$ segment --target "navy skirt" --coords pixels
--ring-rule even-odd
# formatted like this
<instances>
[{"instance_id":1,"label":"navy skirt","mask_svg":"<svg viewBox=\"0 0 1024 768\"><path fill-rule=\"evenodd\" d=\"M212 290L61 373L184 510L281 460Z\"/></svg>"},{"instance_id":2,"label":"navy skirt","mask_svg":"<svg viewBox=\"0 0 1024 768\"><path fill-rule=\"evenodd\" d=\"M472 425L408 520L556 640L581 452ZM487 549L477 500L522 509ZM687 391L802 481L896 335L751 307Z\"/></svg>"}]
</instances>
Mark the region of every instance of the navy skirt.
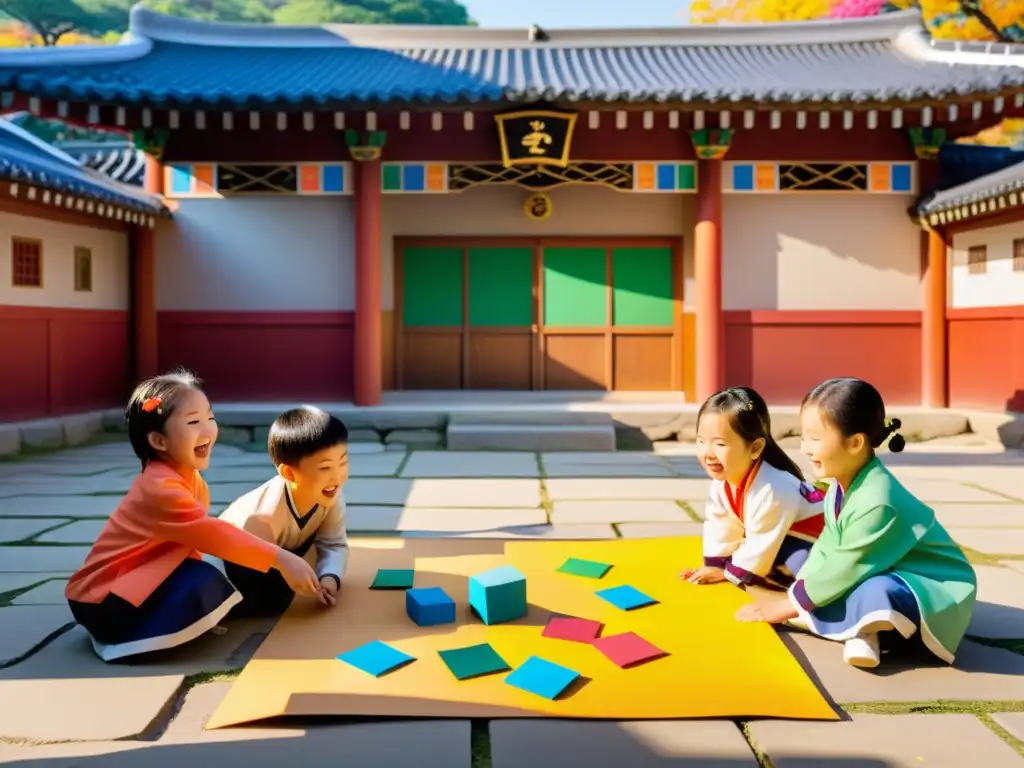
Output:
<instances>
[{"instance_id":1,"label":"navy skirt","mask_svg":"<svg viewBox=\"0 0 1024 768\"><path fill-rule=\"evenodd\" d=\"M104 662L176 647L192 640L214 628L242 598L239 593L219 569L207 562L189 558L180 564L156 590L138 607L111 593L98 604L69 601L69 607L76 620L90 634L95 652Z\"/></svg>"}]
</instances>

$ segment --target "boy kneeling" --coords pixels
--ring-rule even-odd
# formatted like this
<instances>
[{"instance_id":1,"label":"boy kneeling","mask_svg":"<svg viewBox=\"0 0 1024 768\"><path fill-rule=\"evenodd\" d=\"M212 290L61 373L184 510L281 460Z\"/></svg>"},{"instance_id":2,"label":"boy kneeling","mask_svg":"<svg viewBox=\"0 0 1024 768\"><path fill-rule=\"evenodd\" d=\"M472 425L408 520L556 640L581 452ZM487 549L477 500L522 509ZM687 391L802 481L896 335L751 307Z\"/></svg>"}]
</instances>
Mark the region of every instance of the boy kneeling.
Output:
<instances>
[{"instance_id":1,"label":"boy kneeling","mask_svg":"<svg viewBox=\"0 0 1024 768\"><path fill-rule=\"evenodd\" d=\"M342 487L348 478L348 430L341 420L314 406L302 406L285 412L275 420L269 431L268 450L279 474L258 488L240 497L223 512L219 518L305 558L311 546L316 548L315 569L320 582L320 603L334 605L348 562L348 547ZM282 614L293 600L294 592L275 570L265 573L225 562L226 575L244 597L234 614L243 616Z\"/></svg>"}]
</instances>

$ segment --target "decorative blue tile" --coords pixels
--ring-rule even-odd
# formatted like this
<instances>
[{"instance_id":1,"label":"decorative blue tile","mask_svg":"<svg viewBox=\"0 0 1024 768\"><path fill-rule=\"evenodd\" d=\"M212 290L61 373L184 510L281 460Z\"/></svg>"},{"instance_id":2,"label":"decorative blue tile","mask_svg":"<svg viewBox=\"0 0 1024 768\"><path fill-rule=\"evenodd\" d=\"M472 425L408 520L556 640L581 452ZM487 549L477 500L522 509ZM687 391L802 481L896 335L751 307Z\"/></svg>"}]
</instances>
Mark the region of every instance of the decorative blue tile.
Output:
<instances>
[{"instance_id":1,"label":"decorative blue tile","mask_svg":"<svg viewBox=\"0 0 1024 768\"><path fill-rule=\"evenodd\" d=\"M426 190L426 180L425 167L422 165L407 165L403 167L403 190L409 192L420 192Z\"/></svg>"},{"instance_id":2,"label":"decorative blue tile","mask_svg":"<svg viewBox=\"0 0 1024 768\"><path fill-rule=\"evenodd\" d=\"M322 169L322 176L323 192L338 193L344 192L345 188L345 168L341 165L324 165Z\"/></svg>"},{"instance_id":3,"label":"decorative blue tile","mask_svg":"<svg viewBox=\"0 0 1024 768\"><path fill-rule=\"evenodd\" d=\"M893 192L912 192L912 166L909 164L893 164L891 168L891 187Z\"/></svg>"},{"instance_id":4,"label":"decorative blue tile","mask_svg":"<svg viewBox=\"0 0 1024 768\"><path fill-rule=\"evenodd\" d=\"M676 185L676 164L662 163L657 165L657 189L663 191L671 191L675 189Z\"/></svg>"},{"instance_id":5,"label":"decorative blue tile","mask_svg":"<svg viewBox=\"0 0 1024 768\"><path fill-rule=\"evenodd\" d=\"M736 191L753 191L755 187L754 165L750 164L734 165L732 169L733 173L733 179L732 188Z\"/></svg>"},{"instance_id":6,"label":"decorative blue tile","mask_svg":"<svg viewBox=\"0 0 1024 768\"><path fill-rule=\"evenodd\" d=\"M192 181L191 170L189 166L171 166L171 194L186 195L192 193Z\"/></svg>"}]
</instances>

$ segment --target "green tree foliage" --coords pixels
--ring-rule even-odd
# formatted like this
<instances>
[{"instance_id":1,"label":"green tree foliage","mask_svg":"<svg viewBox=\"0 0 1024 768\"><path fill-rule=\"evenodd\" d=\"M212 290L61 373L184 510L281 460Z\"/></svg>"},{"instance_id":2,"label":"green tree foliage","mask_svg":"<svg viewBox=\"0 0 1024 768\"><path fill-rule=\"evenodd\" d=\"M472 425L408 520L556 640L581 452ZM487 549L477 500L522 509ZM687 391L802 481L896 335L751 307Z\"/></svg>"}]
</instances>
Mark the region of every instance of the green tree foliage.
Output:
<instances>
[{"instance_id":1,"label":"green tree foliage","mask_svg":"<svg viewBox=\"0 0 1024 768\"><path fill-rule=\"evenodd\" d=\"M474 24L465 7L457 0L289 0L279 6L274 13L275 23L292 25L334 23L409 24L449 25L464 26Z\"/></svg>"},{"instance_id":2,"label":"green tree foliage","mask_svg":"<svg viewBox=\"0 0 1024 768\"><path fill-rule=\"evenodd\" d=\"M60 38L72 31L85 35L100 37L112 31L123 31L127 28L130 3L125 0L0 0L0 14L22 24L39 35L45 45L56 45Z\"/></svg>"}]
</instances>

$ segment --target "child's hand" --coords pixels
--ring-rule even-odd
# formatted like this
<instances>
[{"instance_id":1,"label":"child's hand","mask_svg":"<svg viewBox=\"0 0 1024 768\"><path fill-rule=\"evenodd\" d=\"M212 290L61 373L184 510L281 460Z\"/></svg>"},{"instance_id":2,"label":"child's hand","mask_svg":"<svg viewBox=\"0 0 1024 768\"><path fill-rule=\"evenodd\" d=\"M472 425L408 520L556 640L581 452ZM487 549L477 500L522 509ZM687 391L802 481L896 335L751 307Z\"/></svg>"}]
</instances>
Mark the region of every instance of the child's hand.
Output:
<instances>
[{"instance_id":1,"label":"child's hand","mask_svg":"<svg viewBox=\"0 0 1024 768\"><path fill-rule=\"evenodd\" d=\"M328 606L335 606L337 601L338 584L337 580L332 576L326 576L320 579L320 588L319 599L321 603Z\"/></svg>"},{"instance_id":2,"label":"child's hand","mask_svg":"<svg viewBox=\"0 0 1024 768\"><path fill-rule=\"evenodd\" d=\"M691 569L684 571L680 574L680 579L686 580L691 583L701 585L719 583L726 580L724 569L706 566L696 569Z\"/></svg>"},{"instance_id":3,"label":"child's hand","mask_svg":"<svg viewBox=\"0 0 1024 768\"><path fill-rule=\"evenodd\" d=\"M783 598L764 601L760 601L743 606L734 616L738 621L749 622L763 622L771 624L778 624L797 617L799 613L793 607L788 598Z\"/></svg>"},{"instance_id":4,"label":"child's hand","mask_svg":"<svg viewBox=\"0 0 1024 768\"><path fill-rule=\"evenodd\" d=\"M310 597L318 596L321 590L315 571L304 559L282 548L279 552L275 565L290 588L298 595Z\"/></svg>"}]
</instances>

